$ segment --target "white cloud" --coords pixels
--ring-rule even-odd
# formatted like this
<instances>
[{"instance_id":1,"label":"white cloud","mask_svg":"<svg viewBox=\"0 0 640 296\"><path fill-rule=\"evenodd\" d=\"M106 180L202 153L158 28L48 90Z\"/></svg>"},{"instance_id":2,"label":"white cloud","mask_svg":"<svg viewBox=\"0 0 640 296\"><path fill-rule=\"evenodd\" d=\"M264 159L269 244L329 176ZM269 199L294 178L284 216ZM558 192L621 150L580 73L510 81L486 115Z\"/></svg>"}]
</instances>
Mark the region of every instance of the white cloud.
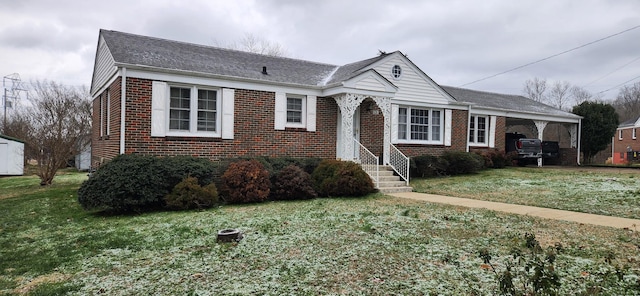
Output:
<instances>
[{"instance_id":1,"label":"white cloud","mask_svg":"<svg viewBox=\"0 0 640 296\"><path fill-rule=\"evenodd\" d=\"M457 86L525 64L638 25L637 13L640 9L640 2L633 0L608 1L604 0L570 1L516 1L500 0L478 1L385 1L381 0L359 1L332 0L320 1L281 0L223 1L129 1L119 0L98 2L73 0L50 1L40 0L24 0L5 3L0 14L0 76L18 72L25 80L47 78L74 85L90 83L98 32L101 28L208 45L225 44L238 40L247 32L283 45L294 57L334 64L344 64L375 56L378 50L391 51L400 50L439 83ZM476 89L520 94L524 80L535 77L567 81L576 85L582 85L599 78L637 57L640 49L640 28L528 67L467 86ZM590 90L596 92L609 88L637 76L638 61L588 86ZM615 97L616 90L607 93L607 97Z\"/></svg>"}]
</instances>

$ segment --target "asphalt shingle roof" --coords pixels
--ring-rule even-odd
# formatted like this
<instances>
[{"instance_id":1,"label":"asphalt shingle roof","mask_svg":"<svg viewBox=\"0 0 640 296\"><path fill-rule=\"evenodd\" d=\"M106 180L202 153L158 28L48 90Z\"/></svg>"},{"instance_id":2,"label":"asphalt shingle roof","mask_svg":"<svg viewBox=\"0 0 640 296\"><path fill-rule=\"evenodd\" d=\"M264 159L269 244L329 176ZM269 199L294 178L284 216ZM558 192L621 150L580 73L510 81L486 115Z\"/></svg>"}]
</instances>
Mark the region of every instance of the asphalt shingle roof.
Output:
<instances>
[{"instance_id":1,"label":"asphalt shingle roof","mask_svg":"<svg viewBox=\"0 0 640 296\"><path fill-rule=\"evenodd\" d=\"M461 88L448 86L440 86L458 101L501 110L505 110L552 115L561 116L571 118L580 118L580 116L556 108L530 99L523 96L517 95L502 94L489 92L480 91Z\"/></svg>"},{"instance_id":2,"label":"asphalt shingle roof","mask_svg":"<svg viewBox=\"0 0 640 296\"><path fill-rule=\"evenodd\" d=\"M102 35L116 63L199 73L291 84L309 86L322 86L341 82L356 75L359 70L384 57L385 55L341 66L288 58L270 56L240 51L150 37L108 30L100 30ZM262 74L263 67L266 67L268 75Z\"/></svg>"}]
</instances>

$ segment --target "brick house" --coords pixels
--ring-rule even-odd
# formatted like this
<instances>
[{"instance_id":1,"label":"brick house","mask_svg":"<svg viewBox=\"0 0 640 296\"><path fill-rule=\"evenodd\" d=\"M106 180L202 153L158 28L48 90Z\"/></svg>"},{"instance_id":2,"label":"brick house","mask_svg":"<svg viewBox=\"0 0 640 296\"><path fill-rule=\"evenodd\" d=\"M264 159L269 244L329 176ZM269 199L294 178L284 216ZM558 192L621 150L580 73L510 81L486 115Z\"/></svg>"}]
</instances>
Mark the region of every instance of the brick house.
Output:
<instances>
[{"instance_id":1,"label":"brick house","mask_svg":"<svg viewBox=\"0 0 640 296\"><path fill-rule=\"evenodd\" d=\"M637 131L640 127L640 117L638 117L621 123L618 127L616 133L612 140L612 147L611 151L612 161L613 164L627 164L631 161L636 161L640 160L640 140L637 139Z\"/></svg>"},{"instance_id":2,"label":"brick house","mask_svg":"<svg viewBox=\"0 0 640 296\"><path fill-rule=\"evenodd\" d=\"M279 156L335 158L390 164L398 171L406 171L407 157L425 154L437 155L447 150L468 151L473 149L504 148L504 134L510 124L535 124L541 137L547 122L567 124L573 150L577 148L580 117L521 97L440 86L400 52L384 53L372 58L344 65L332 65L296 59L268 56L106 30L100 30L91 87L93 111L92 160L95 165L124 152L159 155L190 155L215 159L244 156Z\"/></svg>"}]
</instances>

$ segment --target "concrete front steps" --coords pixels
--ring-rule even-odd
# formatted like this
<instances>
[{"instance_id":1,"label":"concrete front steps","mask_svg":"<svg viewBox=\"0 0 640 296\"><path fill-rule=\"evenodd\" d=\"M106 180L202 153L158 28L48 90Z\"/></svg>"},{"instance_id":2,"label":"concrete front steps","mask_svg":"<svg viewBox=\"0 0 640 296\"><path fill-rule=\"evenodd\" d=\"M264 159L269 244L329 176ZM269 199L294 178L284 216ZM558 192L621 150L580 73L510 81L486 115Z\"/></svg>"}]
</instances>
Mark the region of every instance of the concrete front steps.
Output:
<instances>
[{"instance_id":1,"label":"concrete front steps","mask_svg":"<svg viewBox=\"0 0 640 296\"><path fill-rule=\"evenodd\" d=\"M407 186L405 181L399 176L395 174L394 170L389 166L379 166L379 180L377 189L382 193L393 193L412 192L414 188ZM375 186L375 181L374 177L375 175L375 171L366 171L371 176L373 180Z\"/></svg>"}]
</instances>

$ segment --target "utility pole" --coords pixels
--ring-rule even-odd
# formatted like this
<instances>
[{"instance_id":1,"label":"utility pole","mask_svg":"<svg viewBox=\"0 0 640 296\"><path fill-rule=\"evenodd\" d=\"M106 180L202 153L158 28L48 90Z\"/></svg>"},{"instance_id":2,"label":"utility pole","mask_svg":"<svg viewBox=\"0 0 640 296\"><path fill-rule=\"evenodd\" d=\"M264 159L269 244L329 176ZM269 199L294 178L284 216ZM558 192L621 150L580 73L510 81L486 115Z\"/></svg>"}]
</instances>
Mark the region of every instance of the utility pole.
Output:
<instances>
[{"instance_id":1,"label":"utility pole","mask_svg":"<svg viewBox=\"0 0 640 296\"><path fill-rule=\"evenodd\" d=\"M6 126L7 120L7 108L15 108L16 101L20 98L20 91L26 91L26 89L22 88L22 83L20 77L18 73L12 73L14 74L7 75L3 77L3 90L4 90L2 103L3 101L3 130ZM8 88L8 84L10 84L10 89ZM10 98L13 101L9 101Z\"/></svg>"}]
</instances>

